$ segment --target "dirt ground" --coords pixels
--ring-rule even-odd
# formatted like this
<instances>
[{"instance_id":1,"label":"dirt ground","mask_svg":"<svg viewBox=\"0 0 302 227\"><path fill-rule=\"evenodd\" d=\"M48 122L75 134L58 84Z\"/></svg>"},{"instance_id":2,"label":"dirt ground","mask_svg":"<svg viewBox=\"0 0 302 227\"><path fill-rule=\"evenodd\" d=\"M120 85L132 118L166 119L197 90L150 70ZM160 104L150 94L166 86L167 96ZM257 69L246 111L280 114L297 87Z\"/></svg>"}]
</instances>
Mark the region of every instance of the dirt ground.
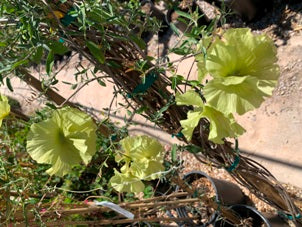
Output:
<instances>
[{"instance_id":1,"label":"dirt ground","mask_svg":"<svg viewBox=\"0 0 302 227\"><path fill-rule=\"evenodd\" d=\"M258 110L248 113L242 117L238 118L239 122L247 129L247 133L239 138L241 150L257 160L266 167L282 182L290 183L302 188L302 154L300 149L302 144L302 105L301 101L302 95L302 26L301 4L296 8L285 7L281 12L279 18L276 15L277 24L273 24L267 27L262 30L273 38L278 48L278 56L280 68L280 79L272 97L266 100Z\"/></svg>"}]
</instances>

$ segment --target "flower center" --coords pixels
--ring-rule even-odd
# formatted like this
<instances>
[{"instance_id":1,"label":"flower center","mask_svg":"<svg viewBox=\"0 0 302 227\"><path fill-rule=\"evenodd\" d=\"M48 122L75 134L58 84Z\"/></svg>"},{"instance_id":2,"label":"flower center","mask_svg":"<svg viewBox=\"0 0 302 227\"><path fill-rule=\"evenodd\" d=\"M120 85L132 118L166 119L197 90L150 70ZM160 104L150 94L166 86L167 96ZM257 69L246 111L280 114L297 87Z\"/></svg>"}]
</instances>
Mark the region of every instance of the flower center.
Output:
<instances>
[{"instance_id":1,"label":"flower center","mask_svg":"<svg viewBox=\"0 0 302 227\"><path fill-rule=\"evenodd\" d=\"M58 131L58 140L60 144L65 144L67 142L66 139L66 138L62 130L60 128Z\"/></svg>"}]
</instances>

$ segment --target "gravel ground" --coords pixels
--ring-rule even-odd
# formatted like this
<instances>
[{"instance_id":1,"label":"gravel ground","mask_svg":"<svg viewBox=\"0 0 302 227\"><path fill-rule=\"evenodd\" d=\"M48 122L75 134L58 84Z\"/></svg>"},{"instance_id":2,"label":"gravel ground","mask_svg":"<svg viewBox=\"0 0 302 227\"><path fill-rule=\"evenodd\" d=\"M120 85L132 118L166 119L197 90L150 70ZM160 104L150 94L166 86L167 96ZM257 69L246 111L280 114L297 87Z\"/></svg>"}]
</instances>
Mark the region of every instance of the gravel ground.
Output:
<instances>
[{"instance_id":1,"label":"gravel ground","mask_svg":"<svg viewBox=\"0 0 302 227\"><path fill-rule=\"evenodd\" d=\"M247 205L250 205L254 207L262 213L267 217L271 217L271 216L275 217L277 214L277 210L268 204L259 199L246 188L240 185L229 175L225 169L218 169L204 164L199 162L194 156L194 155L188 152L184 152L182 157L184 164L184 168L183 172L184 174L189 172L198 170L204 172L210 176L210 177L223 180L234 183L240 187L244 194L247 198ZM302 210L302 189L289 184L281 184L286 189L289 194L294 200L295 204ZM282 220L284 221L284 226L297 226L291 221Z\"/></svg>"}]
</instances>

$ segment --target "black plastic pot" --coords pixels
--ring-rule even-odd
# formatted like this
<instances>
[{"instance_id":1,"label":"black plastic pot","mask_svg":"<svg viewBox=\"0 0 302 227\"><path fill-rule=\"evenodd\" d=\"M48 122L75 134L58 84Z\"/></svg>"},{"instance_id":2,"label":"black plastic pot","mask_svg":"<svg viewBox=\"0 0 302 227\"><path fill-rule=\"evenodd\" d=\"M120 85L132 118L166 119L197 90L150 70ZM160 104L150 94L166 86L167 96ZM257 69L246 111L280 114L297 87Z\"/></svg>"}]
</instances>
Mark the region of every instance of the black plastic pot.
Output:
<instances>
[{"instance_id":1,"label":"black plastic pot","mask_svg":"<svg viewBox=\"0 0 302 227\"><path fill-rule=\"evenodd\" d=\"M272 227L288 227L289 225L286 219L283 218L285 217L282 217L276 214L263 213L263 214L265 217L269 222ZM295 222L295 226L298 227L302 227L302 224L297 222L296 224Z\"/></svg>"},{"instance_id":2,"label":"black plastic pot","mask_svg":"<svg viewBox=\"0 0 302 227\"><path fill-rule=\"evenodd\" d=\"M269 222L272 227L288 227L288 223L283 220L285 219L282 219L279 215L275 215L264 213L263 214L264 216Z\"/></svg>"},{"instance_id":3,"label":"black plastic pot","mask_svg":"<svg viewBox=\"0 0 302 227\"><path fill-rule=\"evenodd\" d=\"M230 206L230 209L234 211L238 216L244 219L249 218L250 218L251 224L247 225L248 226L257 227L264 226L268 227L272 227L272 226L266 218L257 210L253 207L242 204L238 204ZM233 225L227 222L220 217L218 217L214 225L216 227L231 227L235 225Z\"/></svg>"},{"instance_id":4,"label":"black plastic pot","mask_svg":"<svg viewBox=\"0 0 302 227\"><path fill-rule=\"evenodd\" d=\"M206 178L211 184L211 185L215 192L215 198L217 202L223 205L231 205L241 203L243 202L245 197L240 188L236 185L232 183L226 181L213 178L209 177L206 173L199 171L193 171L191 172L186 174L183 179L189 184L201 178ZM177 208L176 211L179 217L188 217L188 211L189 210L184 207L180 207L182 208ZM210 217L207 222L202 224L201 226L206 226L214 222L216 219L219 213L218 211L214 211L214 212ZM180 190L177 186L176 191ZM191 223L192 225L190 226L195 226Z\"/></svg>"},{"instance_id":5,"label":"black plastic pot","mask_svg":"<svg viewBox=\"0 0 302 227\"><path fill-rule=\"evenodd\" d=\"M216 200L220 202L221 204L226 206L238 204L243 202L245 197L241 190L236 184L226 181L219 179L213 178L209 176L205 173L201 171L193 171L184 175L183 179L189 184L198 179L202 178L206 178L210 181L213 188L216 194Z\"/></svg>"}]
</instances>

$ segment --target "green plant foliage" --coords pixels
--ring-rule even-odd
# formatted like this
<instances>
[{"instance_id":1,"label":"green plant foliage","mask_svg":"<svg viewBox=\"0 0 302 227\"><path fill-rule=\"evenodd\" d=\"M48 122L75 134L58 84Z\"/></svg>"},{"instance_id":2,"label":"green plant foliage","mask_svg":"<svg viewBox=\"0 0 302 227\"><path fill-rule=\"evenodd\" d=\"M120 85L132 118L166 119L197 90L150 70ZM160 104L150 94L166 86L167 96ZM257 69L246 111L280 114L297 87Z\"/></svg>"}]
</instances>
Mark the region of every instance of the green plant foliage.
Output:
<instances>
[{"instance_id":1,"label":"green plant foliage","mask_svg":"<svg viewBox=\"0 0 302 227\"><path fill-rule=\"evenodd\" d=\"M52 117L41 122L31 125L30 131L27 138L27 151L33 159L39 163L43 163L52 164L51 168L47 170L47 173L51 175L63 176L71 171L71 167L83 161L86 164L88 164L96 150L96 137L95 133L96 127L90 116L76 109L66 107L54 111Z\"/></svg>"},{"instance_id":2,"label":"green plant foliage","mask_svg":"<svg viewBox=\"0 0 302 227\"><path fill-rule=\"evenodd\" d=\"M230 29L219 38L213 31L216 27L217 21L208 26L199 26L198 21L201 16L196 12L185 13L178 11L180 21L185 22L188 28L182 36L172 23L171 28L181 36L176 46L167 51L183 55L182 59L195 55L199 71L199 81L186 79L182 75L178 75L174 62L165 55L162 60L144 56L145 43L141 37L146 32L158 32L161 26L154 16L142 12L140 0L122 1L114 0L90 1L31 1L19 0L17 1L2 1L0 5L1 28L0 37L0 82L12 91L11 78L18 77L36 88L41 85L40 95L47 95L50 100L46 105L52 109L46 108L37 112L36 116L27 121L19 119L17 115L8 115L10 110L6 97L0 95L0 153L0 216L6 215L3 225L15 223L14 217L20 217L20 222L15 224L35 225L26 221L35 221L42 226L44 221L55 221L56 217L52 215L42 215L41 207L50 212L77 208L84 199L95 196L97 200L109 200L116 203L136 200L134 192L144 192L147 198L156 195L152 188L153 180L160 178L166 168L165 177L175 176L180 162L177 156L178 147L174 144L171 151L172 162L163 163L164 149L158 141L147 136L128 136L128 128L135 113L142 114L158 125L166 120L166 112L175 107L175 97L158 88L158 94L164 99L161 103L157 97L152 101L158 111L153 111L151 106L140 106L148 95L146 91L154 88L162 82L169 87L168 78L161 78L166 71L172 71L171 86L174 91L179 91L182 85L189 86L195 89L175 96L177 104L190 106L186 119L181 121L183 135L190 140L201 119L208 120L210 124L201 125L204 133L208 133L210 141L220 144L228 137L237 137L243 133L244 129L236 123L232 114L236 112L241 114L260 105L266 96L270 95L278 77L278 68L276 64L276 51L271 41L264 35L255 36L247 29ZM142 79L138 86L130 86L126 89L129 83L118 83L113 94L131 97L129 105L118 103L128 109L136 101L138 109L126 111L131 117L123 127L119 128L109 121L111 105L108 109L108 117L97 126L105 124L107 128L97 127L92 119L85 113L69 107L59 109L51 100L55 98L49 95L54 91L58 92L59 70L55 65L57 55L62 55L71 50L77 52L94 64L94 70L90 70L91 65L79 63L75 77L76 83L72 85L71 80L62 82L78 89L73 95L91 82L96 81L102 86L106 86L107 76L116 82L120 79L111 75L137 78L133 71L140 74ZM117 217L113 211L83 216L79 214L64 216L60 222L71 220L101 220L105 218ZM27 68L43 63L36 78L41 82L34 85L28 78L28 73L33 73ZM189 144L181 149L196 153L201 152L202 148L193 144ZM214 78L204 86L200 83L208 73ZM178 137L182 137L181 133L170 128ZM34 214L35 218L27 219L27 214ZM117 195L116 191L126 193Z\"/></svg>"},{"instance_id":3,"label":"green plant foliage","mask_svg":"<svg viewBox=\"0 0 302 227\"><path fill-rule=\"evenodd\" d=\"M189 111L187 115L187 119L180 121L181 125L183 128L182 132L187 139L191 140L194 129L197 127L201 118L207 118L210 122L210 131L208 139L218 144L223 144L223 138L228 137L236 137L243 134L246 131L237 123L236 123L232 115L233 114L226 115L212 107L208 105L203 103L201 98L197 92L190 90L183 94L176 94L176 99L177 105L187 105L195 107L193 110Z\"/></svg>"},{"instance_id":4,"label":"green plant foliage","mask_svg":"<svg viewBox=\"0 0 302 227\"><path fill-rule=\"evenodd\" d=\"M91 41L87 41L86 44L92 55L102 64L105 62L105 57L102 51L99 47L98 45Z\"/></svg>"},{"instance_id":5,"label":"green plant foliage","mask_svg":"<svg viewBox=\"0 0 302 227\"><path fill-rule=\"evenodd\" d=\"M277 82L279 74L279 68L277 64L276 49L272 40L265 35L254 35L248 28L242 28L238 29L230 29L225 32L221 39L216 38L208 52L205 62L205 69L214 79L204 86L204 96L209 105L226 114L233 113L243 114L248 111L259 107L264 100L264 97L270 96Z\"/></svg>"},{"instance_id":6,"label":"green plant foliage","mask_svg":"<svg viewBox=\"0 0 302 227\"><path fill-rule=\"evenodd\" d=\"M198 80L202 83L207 73L205 62L206 62L207 52L211 52L213 45L211 45L212 39L214 39L210 36L206 36L202 38L197 45L196 50L197 53L199 53L201 54L197 54L195 57L197 63L198 73Z\"/></svg>"},{"instance_id":7,"label":"green plant foliage","mask_svg":"<svg viewBox=\"0 0 302 227\"><path fill-rule=\"evenodd\" d=\"M10 106L8 102L8 100L6 96L0 95L0 128L2 124L2 120L10 113Z\"/></svg>"},{"instance_id":8,"label":"green plant foliage","mask_svg":"<svg viewBox=\"0 0 302 227\"><path fill-rule=\"evenodd\" d=\"M120 192L142 192L144 189L144 185L141 180L152 180L160 177L161 173L164 169L163 162L163 147L157 140L147 136L137 136L127 137L120 141L122 148L121 154L116 156L116 161L125 163L121 169L121 173L115 170L115 176L111 178L110 183L114 189Z\"/></svg>"}]
</instances>

